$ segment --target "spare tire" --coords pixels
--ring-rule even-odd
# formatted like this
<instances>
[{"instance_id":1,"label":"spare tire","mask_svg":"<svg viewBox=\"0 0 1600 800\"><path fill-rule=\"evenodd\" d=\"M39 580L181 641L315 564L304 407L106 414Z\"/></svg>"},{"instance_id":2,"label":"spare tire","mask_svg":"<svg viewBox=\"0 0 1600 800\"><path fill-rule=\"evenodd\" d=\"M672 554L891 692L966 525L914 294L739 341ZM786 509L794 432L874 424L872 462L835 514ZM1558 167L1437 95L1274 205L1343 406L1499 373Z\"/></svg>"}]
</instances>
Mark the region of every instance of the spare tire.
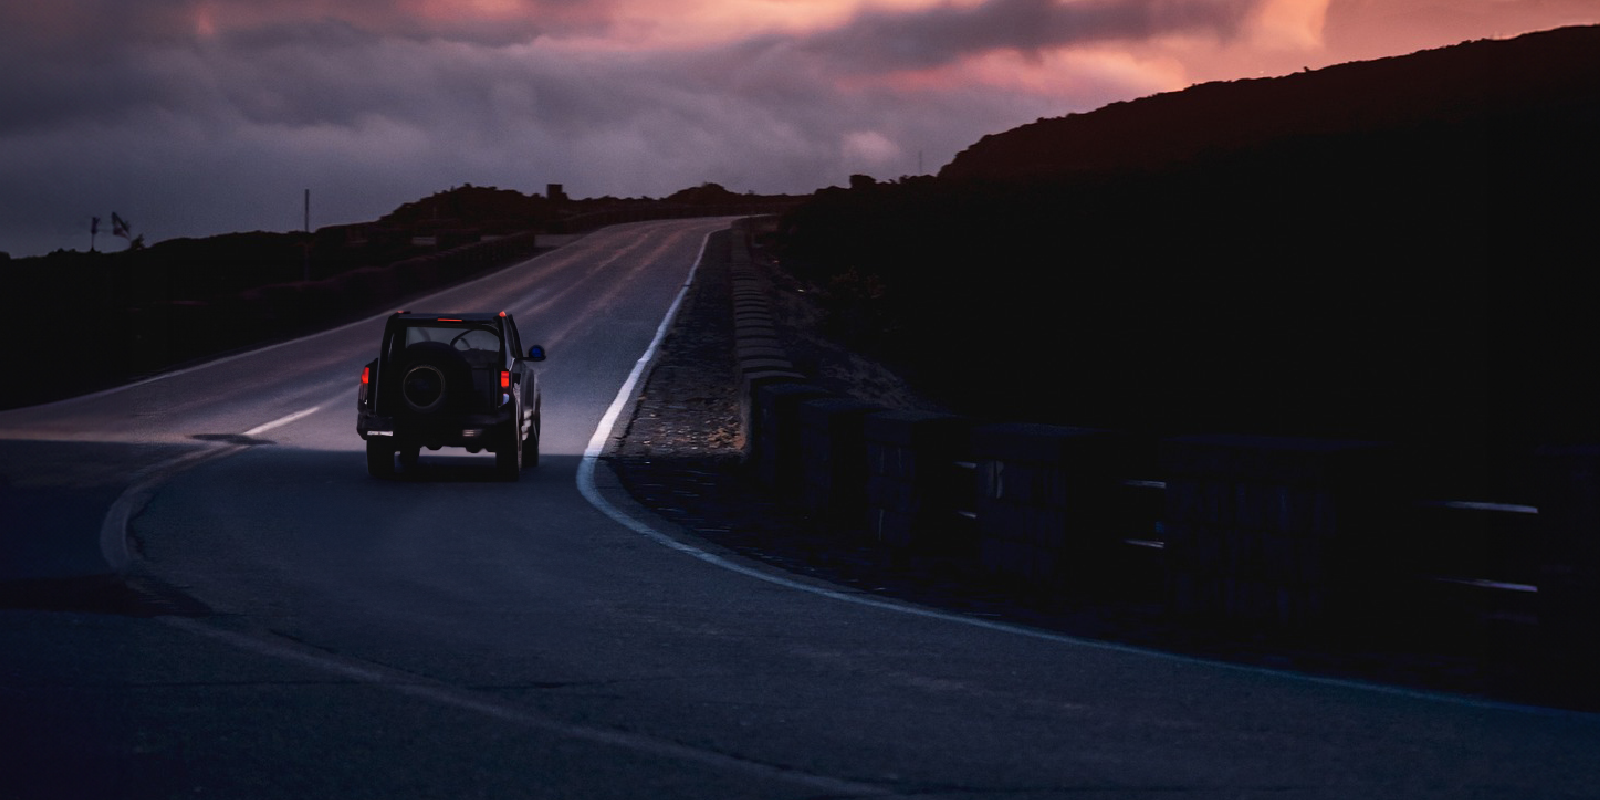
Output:
<instances>
[{"instance_id":1,"label":"spare tire","mask_svg":"<svg viewBox=\"0 0 1600 800\"><path fill-rule=\"evenodd\" d=\"M425 342L409 345L404 352L401 364L399 387L400 398L405 409L414 415L431 415L458 408L472 391L470 367L460 353L447 344L440 342Z\"/></svg>"}]
</instances>

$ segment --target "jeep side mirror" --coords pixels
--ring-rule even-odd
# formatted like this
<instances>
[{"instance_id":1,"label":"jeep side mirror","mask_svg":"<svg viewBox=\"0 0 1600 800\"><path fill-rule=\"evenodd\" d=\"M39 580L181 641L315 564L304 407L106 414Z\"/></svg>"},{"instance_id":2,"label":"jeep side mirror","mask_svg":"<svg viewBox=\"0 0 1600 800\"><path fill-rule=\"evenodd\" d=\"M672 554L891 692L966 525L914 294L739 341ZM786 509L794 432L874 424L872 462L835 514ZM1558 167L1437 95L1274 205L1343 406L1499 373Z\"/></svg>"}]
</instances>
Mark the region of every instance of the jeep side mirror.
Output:
<instances>
[{"instance_id":1,"label":"jeep side mirror","mask_svg":"<svg viewBox=\"0 0 1600 800\"><path fill-rule=\"evenodd\" d=\"M546 359L544 348L539 345L534 345L529 347L528 356L528 360L536 362L542 362Z\"/></svg>"}]
</instances>

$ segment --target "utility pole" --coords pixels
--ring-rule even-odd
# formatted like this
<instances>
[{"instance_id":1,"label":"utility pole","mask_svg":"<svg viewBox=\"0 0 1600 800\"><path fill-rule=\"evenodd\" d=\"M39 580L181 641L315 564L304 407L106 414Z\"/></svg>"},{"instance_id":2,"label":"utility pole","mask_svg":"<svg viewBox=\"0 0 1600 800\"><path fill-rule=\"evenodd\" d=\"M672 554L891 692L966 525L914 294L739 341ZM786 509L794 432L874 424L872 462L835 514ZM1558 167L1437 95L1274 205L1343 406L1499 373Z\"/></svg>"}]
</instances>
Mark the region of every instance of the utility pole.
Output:
<instances>
[{"instance_id":1,"label":"utility pole","mask_svg":"<svg viewBox=\"0 0 1600 800\"><path fill-rule=\"evenodd\" d=\"M305 238L303 245L303 281L310 282L310 269L309 256L311 245L310 230L310 191L308 187L304 192L303 215L303 223Z\"/></svg>"}]
</instances>

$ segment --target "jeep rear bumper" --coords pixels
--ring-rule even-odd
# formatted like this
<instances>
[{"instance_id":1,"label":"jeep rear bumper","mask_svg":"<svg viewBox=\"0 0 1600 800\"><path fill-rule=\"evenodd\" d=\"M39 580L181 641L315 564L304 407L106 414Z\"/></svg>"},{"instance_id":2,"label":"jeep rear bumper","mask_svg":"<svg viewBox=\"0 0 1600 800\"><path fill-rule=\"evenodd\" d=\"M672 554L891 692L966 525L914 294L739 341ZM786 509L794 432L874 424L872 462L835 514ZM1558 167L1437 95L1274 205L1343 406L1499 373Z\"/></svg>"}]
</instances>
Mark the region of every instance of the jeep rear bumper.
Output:
<instances>
[{"instance_id":1,"label":"jeep rear bumper","mask_svg":"<svg viewBox=\"0 0 1600 800\"><path fill-rule=\"evenodd\" d=\"M500 412L492 414L453 416L447 419L422 419L382 416L363 413L358 415L357 432L365 440L387 438L394 442L396 449L411 447L425 447L433 450L442 447L459 447L473 451L486 450L495 451L504 439L506 431L515 425L514 412L510 406Z\"/></svg>"}]
</instances>

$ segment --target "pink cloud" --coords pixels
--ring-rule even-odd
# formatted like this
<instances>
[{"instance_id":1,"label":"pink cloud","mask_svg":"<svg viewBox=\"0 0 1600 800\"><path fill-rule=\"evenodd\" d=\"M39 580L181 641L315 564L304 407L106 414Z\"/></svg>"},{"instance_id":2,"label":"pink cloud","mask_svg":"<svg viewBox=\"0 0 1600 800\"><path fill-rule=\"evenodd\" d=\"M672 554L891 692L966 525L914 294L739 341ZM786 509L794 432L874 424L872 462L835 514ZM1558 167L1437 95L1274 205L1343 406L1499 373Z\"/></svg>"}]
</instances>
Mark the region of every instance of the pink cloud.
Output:
<instances>
[{"instance_id":1,"label":"pink cloud","mask_svg":"<svg viewBox=\"0 0 1600 800\"><path fill-rule=\"evenodd\" d=\"M864 171L886 178L937 167L987 133L1199 82L1272 74L1569 24L1600 22L1595 0L745 0L54 0L0 7L0 194L0 249L23 255L74 244L83 218L116 208L149 224L152 238L283 227L282 217L262 212L313 187L325 220L354 221L461 181L534 191L554 181L579 195L659 196L710 180L740 191L807 192Z\"/></svg>"}]
</instances>

